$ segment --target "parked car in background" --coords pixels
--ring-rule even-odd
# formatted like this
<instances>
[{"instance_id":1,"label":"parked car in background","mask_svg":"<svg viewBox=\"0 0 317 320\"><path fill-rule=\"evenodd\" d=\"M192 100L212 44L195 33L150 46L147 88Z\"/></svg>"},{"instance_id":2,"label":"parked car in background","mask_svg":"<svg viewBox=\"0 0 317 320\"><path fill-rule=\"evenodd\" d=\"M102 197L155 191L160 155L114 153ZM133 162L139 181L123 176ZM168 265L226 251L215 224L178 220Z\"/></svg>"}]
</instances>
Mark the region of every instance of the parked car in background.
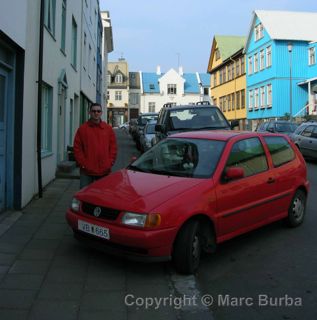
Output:
<instances>
[{"instance_id":1,"label":"parked car in background","mask_svg":"<svg viewBox=\"0 0 317 320\"><path fill-rule=\"evenodd\" d=\"M183 105L177 106L170 104L165 104L160 111L155 128L155 136L154 143L156 143L168 136L172 134L186 131L199 130L229 130L238 125L238 121L234 120L230 124L221 111L217 106L213 106L208 103L202 102L197 105Z\"/></svg>"},{"instance_id":2,"label":"parked car in background","mask_svg":"<svg viewBox=\"0 0 317 320\"><path fill-rule=\"evenodd\" d=\"M305 161L298 149L287 136L279 134L230 131L200 131L179 133L168 137L152 147L126 168L115 172L95 182L76 193L65 216L77 239L96 248L128 258L152 261L172 260L177 271L181 273L189 274L197 271L202 251L209 253L214 251L217 244L277 220L284 219L290 227L297 227L304 221L307 195L309 190Z\"/></svg>"},{"instance_id":3,"label":"parked car in background","mask_svg":"<svg viewBox=\"0 0 317 320\"><path fill-rule=\"evenodd\" d=\"M301 124L295 131L291 136L291 138L295 144L299 149L304 156L309 158L316 159L317 159L317 122L313 121L309 121Z\"/></svg>"},{"instance_id":4,"label":"parked car in background","mask_svg":"<svg viewBox=\"0 0 317 320\"><path fill-rule=\"evenodd\" d=\"M264 132L281 133L285 134L290 135L295 131L298 125L297 123L288 121L286 120L269 120L271 121L267 121L260 123L256 130L258 132Z\"/></svg>"},{"instance_id":5,"label":"parked car in background","mask_svg":"<svg viewBox=\"0 0 317 320\"><path fill-rule=\"evenodd\" d=\"M137 120L137 129L133 138L135 139L137 149L139 150L141 149L140 138L143 133L144 128L148 121L151 120L157 120L158 116L158 113L150 112L152 113L146 113L140 114Z\"/></svg>"},{"instance_id":6,"label":"parked car in background","mask_svg":"<svg viewBox=\"0 0 317 320\"><path fill-rule=\"evenodd\" d=\"M155 126L157 122L156 120L149 120L145 126L143 132L140 136L140 151L143 152L147 151L148 149L152 147L152 141L155 136Z\"/></svg>"}]
</instances>

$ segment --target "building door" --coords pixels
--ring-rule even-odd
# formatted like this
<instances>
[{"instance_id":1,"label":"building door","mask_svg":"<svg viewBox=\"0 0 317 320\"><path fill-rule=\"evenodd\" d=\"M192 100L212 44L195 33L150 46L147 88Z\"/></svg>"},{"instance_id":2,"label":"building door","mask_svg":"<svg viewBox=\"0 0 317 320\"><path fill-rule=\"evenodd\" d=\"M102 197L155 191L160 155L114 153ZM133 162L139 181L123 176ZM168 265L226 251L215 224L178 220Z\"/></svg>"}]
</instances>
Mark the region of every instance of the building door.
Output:
<instances>
[{"instance_id":1,"label":"building door","mask_svg":"<svg viewBox=\"0 0 317 320\"><path fill-rule=\"evenodd\" d=\"M5 70L0 67L0 211L6 207L6 196L5 192L6 180L6 119L7 115L8 93L8 74Z\"/></svg>"}]
</instances>

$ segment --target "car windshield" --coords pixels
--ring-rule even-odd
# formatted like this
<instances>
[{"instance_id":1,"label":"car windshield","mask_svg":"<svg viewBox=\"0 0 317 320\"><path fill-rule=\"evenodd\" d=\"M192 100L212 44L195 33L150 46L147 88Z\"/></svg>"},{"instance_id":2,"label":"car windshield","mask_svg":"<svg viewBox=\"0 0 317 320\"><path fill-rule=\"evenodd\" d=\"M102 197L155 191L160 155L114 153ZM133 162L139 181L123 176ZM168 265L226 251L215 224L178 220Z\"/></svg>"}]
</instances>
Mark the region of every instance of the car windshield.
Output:
<instances>
[{"instance_id":1,"label":"car windshield","mask_svg":"<svg viewBox=\"0 0 317 320\"><path fill-rule=\"evenodd\" d=\"M277 132L294 132L297 127L297 125L292 123L276 123L275 126Z\"/></svg>"},{"instance_id":2,"label":"car windshield","mask_svg":"<svg viewBox=\"0 0 317 320\"><path fill-rule=\"evenodd\" d=\"M128 169L138 171L171 176L176 176L198 178L208 178L213 174L225 144L224 141L201 139L170 138L162 141L153 147L130 165Z\"/></svg>"},{"instance_id":3,"label":"car windshield","mask_svg":"<svg viewBox=\"0 0 317 320\"><path fill-rule=\"evenodd\" d=\"M155 134L155 124L149 124L146 126L145 133L148 134Z\"/></svg>"},{"instance_id":4,"label":"car windshield","mask_svg":"<svg viewBox=\"0 0 317 320\"><path fill-rule=\"evenodd\" d=\"M152 120L156 120L158 116L159 115L153 114L155 115L140 115L137 121L138 125L145 126L148 121Z\"/></svg>"},{"instance_id":5,"label":"car windshield","mask_svg":"<svg viewBox=\"0 0 317 320\"><path fill-rule=\"evenodd\" d=\"M192 129L190 130L209 128L213 129L214 128L228 128L229 126L227 121L217 107L212 108L207 106L201 107L193 106L192 108L180 109L175 109L170 111L171 126L176 130L179 129Z\"/></svg>"}]
</instances>

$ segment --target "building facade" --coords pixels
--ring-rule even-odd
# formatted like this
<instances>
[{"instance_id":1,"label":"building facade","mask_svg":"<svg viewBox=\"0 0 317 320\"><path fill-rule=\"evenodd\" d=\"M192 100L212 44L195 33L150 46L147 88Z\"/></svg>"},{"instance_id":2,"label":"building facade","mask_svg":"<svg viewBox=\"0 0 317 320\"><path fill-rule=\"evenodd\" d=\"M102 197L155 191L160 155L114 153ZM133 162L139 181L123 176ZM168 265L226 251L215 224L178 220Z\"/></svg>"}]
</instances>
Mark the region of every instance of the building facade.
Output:
<instances>
[{"instance_id":1,"label":"building facade","mask_svg":"<svg viewBox=\"0 0 317 320\"><path fill-rule=\"evenodd\" d=\"M140 113L151 112L159 112L159 111L165 103L171 103L179 105L184 104L193 104L202 101L210 101L210 75L205 73L184 73L182 67L179 68L178 72L173 68L165 73L161 72L160 67L157 67L157 73L145 72L140 72L141 91L140 102Z\"/></svg>"},{"instance_id":2,"label":"building facade","mask_svg":"<svg viewBox=\"0 0 317 320\"><path fill-rule=\"evenodd\" d=\"M316 79L315 43L317 36L317 13L274 11L260 11L254 11L245 49L246 58L247 102L247 116L252 122L253 130L261 120L272 118L292 118L315 112L315 89Z\"/></svg>"},{"instance_id":3,"label":"building facade","mask_svg":"<svg viewBox=\"0 0 317 320\"><path fill-rule=\"evenodd\" d=\"M5 0L0 2L0 210L24 207L42 188L55 178L57 168L62 161L67 160L67 146L72 145L75 132L83 119L87 118L87 110L88 102L96 101L100 95L97 88L98 76L98 39L100 39L100 13L98 0L87 1L45 0L27 0L22 2L18 0ZM43 8L43 20L41 20L41 8Z\"/></svg>"},{"instance_id":4,"label":"building facade","mask_svg":"<svg viewBox=\"0 0 317 320\"><path fill-rule=\"evenodd\" d=\"M247 129L247 116L245 102L246 81L245 72L245 56L243 53L246 38L239 36L224 36L216 35L213 39L210 57L208 65L208 72L211 76L211 98L214 104L218 106L223 112L228 120L239 120L239 125L240 129Z\"/></svg>"}]
</instances>

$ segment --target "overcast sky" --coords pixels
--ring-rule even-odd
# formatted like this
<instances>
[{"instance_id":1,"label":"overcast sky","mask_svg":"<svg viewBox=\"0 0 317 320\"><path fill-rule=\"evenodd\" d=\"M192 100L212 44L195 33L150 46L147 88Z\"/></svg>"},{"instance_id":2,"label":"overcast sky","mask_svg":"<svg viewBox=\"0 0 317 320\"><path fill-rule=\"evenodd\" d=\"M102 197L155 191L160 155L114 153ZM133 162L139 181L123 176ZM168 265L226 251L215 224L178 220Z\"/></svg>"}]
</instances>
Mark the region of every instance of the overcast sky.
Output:
<instances>
[{"instance_id":1,"label":"overcast sky","mask_svg":"<svg viewBox=\"0 0 317 320\"><path fill-rule=\"evenodd\" d=\"M129 65L129 71L155 72L157 64L161 66L161 71L165 72L172 68L177 69L180 64L185 72L206 72L211 48L212 40L214 35L233 35L246 36L249 30L253 10L317 11L317 0L223 0L219 1L209 0L100 0L101 11L109 11L112 25L114 51L109 54L109 61L117 61L121 56L125 58Z\"/></svg>"}]
</instances>

